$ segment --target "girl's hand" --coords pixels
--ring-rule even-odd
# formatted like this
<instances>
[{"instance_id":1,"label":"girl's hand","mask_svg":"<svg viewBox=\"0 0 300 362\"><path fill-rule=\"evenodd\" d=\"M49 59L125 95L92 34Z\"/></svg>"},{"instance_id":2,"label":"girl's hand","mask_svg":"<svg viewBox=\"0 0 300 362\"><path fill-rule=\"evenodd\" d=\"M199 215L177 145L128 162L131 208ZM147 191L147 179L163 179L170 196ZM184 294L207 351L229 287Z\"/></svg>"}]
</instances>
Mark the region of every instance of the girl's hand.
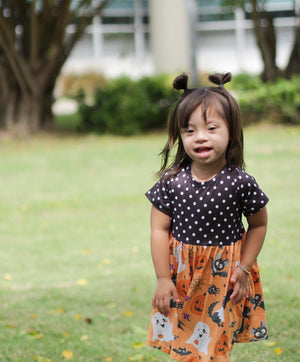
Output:
<instances>
[{"instance_id":1,"label":"girl's hand","mask_svg":"<svg viewBox=\"0 0 300 362\"><path fill-rule=\"evenodd\" d=\"M160 313L165 315L167 317L170 312L170 305L171 297L173 297L173 299L176 303L180 302L176 288L176 287L171 279L166 277L162 277L157 279L157 283L152 300L152 306L153 308L157 308Z\"/></svg>"},{"instance_id":2,"label":"girl's hand","mask_svg":"<svg viewBox=\"0 0 300 362\"><path fill-rule=\"evenodd\" d=\"M231 295L230 299L231 299L233 304L236 304L246 297L247 299L249 296L248 275L241 269L237 267L236 267L233 272L230 281L232 283L233 287L233 292Z\"/></svg>"}]
</instances>

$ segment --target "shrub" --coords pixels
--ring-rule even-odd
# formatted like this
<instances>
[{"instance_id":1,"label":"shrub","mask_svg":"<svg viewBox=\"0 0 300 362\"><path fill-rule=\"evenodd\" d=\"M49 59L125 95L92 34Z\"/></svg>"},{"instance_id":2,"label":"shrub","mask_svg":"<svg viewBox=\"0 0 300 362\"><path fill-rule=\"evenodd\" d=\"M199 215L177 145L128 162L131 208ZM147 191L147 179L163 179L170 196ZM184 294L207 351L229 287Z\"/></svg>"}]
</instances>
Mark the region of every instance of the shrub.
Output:
<instances>
[{"instance_id":1,"label":"shrub","mask_svg":"<svg viewBox=\"0 0 300 362\"><path fill-rule=\"evenodd\" d=\"M260 121L265 120L287 124L300 124L300 77L295 75L291 80L283 79L279 79L274 83L262 83L257 76L243 75L233 78L233 88L235 89L240 107L244 124L247 124Z\"/></svg>"},{"instance_id":2,"label":"shrub","mask_svg":"<svg viewBox=\"0 0 300 362\"><path fill-rule=\"evenodd\" d=\"M144 77L139 80L135 81L127 77L121 77L110 81L106 88L96 90L93 105L88 105L85 101L80 104L79 111L81 116L80 131L128 135L139 133L145 131L165 127L170 106L178 98L178 94L171 89L169 79L164 75L153 77Z\"/></svg>"}]
</instances>

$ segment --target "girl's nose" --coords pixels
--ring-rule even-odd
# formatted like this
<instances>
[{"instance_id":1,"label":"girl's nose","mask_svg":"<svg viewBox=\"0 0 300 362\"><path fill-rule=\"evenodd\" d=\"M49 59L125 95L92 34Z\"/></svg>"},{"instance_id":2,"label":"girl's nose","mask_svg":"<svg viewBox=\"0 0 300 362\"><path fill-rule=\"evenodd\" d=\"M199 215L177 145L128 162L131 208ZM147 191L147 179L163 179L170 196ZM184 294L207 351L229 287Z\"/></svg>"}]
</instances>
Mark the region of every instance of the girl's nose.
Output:
<instances>
[{"instance_id":1,"label":"girl's nose","mask_svg":"<svg viewBox=\"0 0 300 362\"><path fill-rule=\"evenodd\" d=\"M203 142L207 140L207 132L205 130L201 129L197 131L197 136L196 138L197 142Z\"/></svg>"}]
</instances>

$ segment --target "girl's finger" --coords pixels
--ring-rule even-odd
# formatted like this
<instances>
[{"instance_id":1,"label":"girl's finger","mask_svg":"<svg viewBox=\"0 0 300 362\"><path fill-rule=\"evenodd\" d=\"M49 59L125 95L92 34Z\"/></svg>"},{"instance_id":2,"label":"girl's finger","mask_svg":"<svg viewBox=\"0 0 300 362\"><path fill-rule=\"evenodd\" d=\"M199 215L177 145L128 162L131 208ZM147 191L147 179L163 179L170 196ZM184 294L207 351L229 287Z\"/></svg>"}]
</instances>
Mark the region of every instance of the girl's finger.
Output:
<instances>
[{"instance_id":1,"label":"girl's finger","mask_svg":"<svg viewBox=\"0 0 300 362\"><path fill-rule=\"evenodd\" d=\"M173 300L177 303L181 302L180 301L179 296L177 292L176 288L175 288L172 294Z\"/></svg>"},{"instance_id":2,"label":"girl's finger","mask_svg":"<svg viewBox=\"0 0 300 362\"><path fill-rule=\"evenodd\" d=\"M152 307L153 309L156 308L156 298L154 295L152 298Z\"/></svg>"}]
</instances>

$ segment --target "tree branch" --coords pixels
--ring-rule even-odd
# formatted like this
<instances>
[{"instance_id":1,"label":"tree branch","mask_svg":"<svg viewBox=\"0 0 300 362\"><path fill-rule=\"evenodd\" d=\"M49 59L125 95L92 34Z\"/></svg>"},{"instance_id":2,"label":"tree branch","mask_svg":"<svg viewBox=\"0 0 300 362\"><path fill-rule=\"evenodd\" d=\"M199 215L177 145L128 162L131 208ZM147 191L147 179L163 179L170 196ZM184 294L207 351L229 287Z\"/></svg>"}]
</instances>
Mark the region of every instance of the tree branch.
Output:
<instances>
[{"instance_id":1,"label":"tree branch","mask_svg":"<svg viewBox=\"0 0 300 362\"><path fill-rule=\"evenodd\" d=\"M16 51L15 46L15 38L10 34L14 34L14 30L12 33L11 29L8 29L8 25L0 11L0 42L2 46L3 51L14 74L22 92L26 93L27 91L33 92L34 88L34 85L30 77L30 73L28 68L21 54Z\"/></svg>"},{"instance_id":2,"label":"tree branch","mask_svg":"<svg viewBox=\"0 0 300 362\"><path fill-rule=\"evenodd\" d=\"M97 7L90 11L88 16L84 16L83 14L78 18L79 6L76 11L77 18L73 17L73 21L77 20L77 24L76 31L64 39L64 45L60 46L55 46L53 49L52 59L55 59L55 61L49 63L47 67L43 73L43 77L45 81L51 77L55 74L58 73L73 49L75 45L80 38L83 34L87 26L91 23L94 16L99 15L111 0L104 0ZM82 8L87 1L82 0L79 4Z\"/></svg>"},{"instance_id":3,"label":"tree branch","mask_svg":"<svg viewBox=\"0 0 300 362\"><path fill-rule=\"evenodd\" d=\"M38 37L37 24L36 5L36 0L32 0L31 6L30 19L30 63L33 68L35 67L37 57L38 53L37 49L38 47Z\"/></svg>"}]
</instances>

